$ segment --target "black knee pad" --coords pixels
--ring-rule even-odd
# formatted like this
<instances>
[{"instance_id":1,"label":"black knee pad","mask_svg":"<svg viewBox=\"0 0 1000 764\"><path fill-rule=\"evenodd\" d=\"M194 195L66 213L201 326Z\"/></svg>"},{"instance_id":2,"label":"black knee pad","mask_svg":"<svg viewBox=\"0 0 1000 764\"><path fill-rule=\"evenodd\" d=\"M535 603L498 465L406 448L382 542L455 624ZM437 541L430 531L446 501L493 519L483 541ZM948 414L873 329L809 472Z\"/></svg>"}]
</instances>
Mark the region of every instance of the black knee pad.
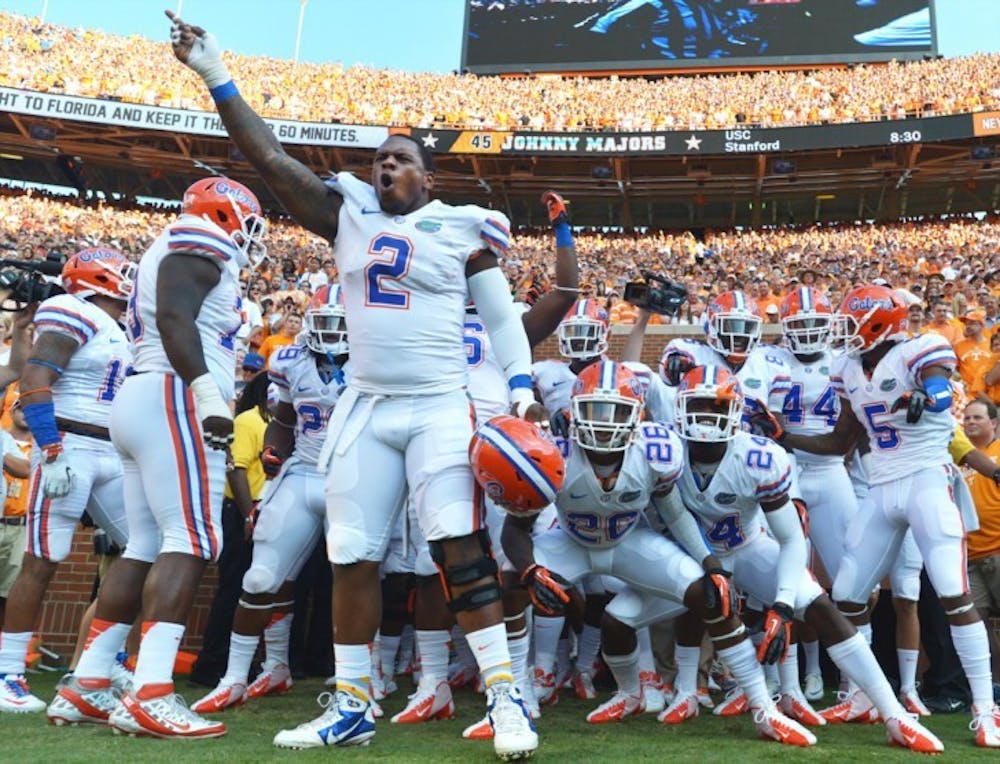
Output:
<instances>
[{"instance_id":1,"label":"black knee pad","mask_svg":"<svg viewBox=\"0 0 1000 764\"><path fill-rule=\"evenodd\" d=\"M472 535L479 541L484 555L474 561L453 566L447 564L442 542L429 540L428 544L432 559L440 571L448 608L452 613L475 610L501 600L501 592L498 579L498 566L492 555L492 548L488 532L483 529ZM453 595L453 587L467 585L485 578L491 579L488 582L468 590L457 596Z\"/></svg>"}]
</instances>

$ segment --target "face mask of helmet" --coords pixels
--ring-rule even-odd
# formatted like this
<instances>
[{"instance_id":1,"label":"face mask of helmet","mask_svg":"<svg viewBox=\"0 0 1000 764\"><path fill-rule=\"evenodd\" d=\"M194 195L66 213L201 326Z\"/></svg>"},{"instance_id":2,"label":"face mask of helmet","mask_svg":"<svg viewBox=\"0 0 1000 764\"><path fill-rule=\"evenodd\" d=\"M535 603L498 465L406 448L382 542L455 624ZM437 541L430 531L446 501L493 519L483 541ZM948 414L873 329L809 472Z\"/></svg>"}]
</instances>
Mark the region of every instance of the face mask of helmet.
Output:
<instances>
[{"instance_id":1,"label":"face mask of helmet","mask_svg":"<svg viewBox=\"0 0 1000 764\"><path fill-rule=\"evenodd\" d=\"M572 436L583 449L599 452L615 452L625 450L633 439L636 427L641 417L641 402L616 395L582 394L573 397L571 402L572 424Z\"/></svg>"},{"instance_id":2,"label":"face mask of helmet","mask_svg":"<svg viewBox=\"0 0 1000 764\"><path fill-rule=\"evenodd\" d=\"M598 357L608 349L607 336L607 329L603 323L582 316L578 317L574 316L563 320L558 329L559 351L563 357L574 359L585 359Z\"/></svg>"},{"instance_id":3,"label":"face mask of helmet","mask_svg":"<svg viewBox=\"0 0 1000 764\"><path fill-rule=\"evenodd\" d=\"M687 440L699 442L724 442L732 439L740 427L744 405L742 396L735 396L727 399L717 400L714 391L695 390L680 390L677 401L677 414L679 434Z\"/></svg>"},{"instance_id":4,"label":"face mask of helmet","mask_svg":"<svg viewBox=\"0 0 1000 764\"><path fill-rule=\"evenodd\" d=\"M794 353L808 354L821 352L828 347L830 334L831 316L824 314L801 315L801 314L782 319L782 332L790 350Z\"/></svg>"},{"instance_id":5,"label":"face mask of helmet","mask_svg":"<svg viewBox=\"0 0 1000 764\"><path fill-rule=\"evenodd\" d=\"M756 347L761 335L762 320L758 317L752 316L745 316L715 315L713 319L714 332L709 332L708 343L712 348L727 356L745 357Z\"/></svg>"},{"instance_id":6,"label":"face mask of helmet","mask_svg":"<svg viewBox=\"0 0 1000 764\"><path fill-rule=\"evenodd\" d=\"M312 350L319 353L328 353L334 356L349 353L349 347L346 322L342 307L328 306L324 308L312 309L306 312L303 323L306 331L306 345Z\"/></svg>"}]
</instances>

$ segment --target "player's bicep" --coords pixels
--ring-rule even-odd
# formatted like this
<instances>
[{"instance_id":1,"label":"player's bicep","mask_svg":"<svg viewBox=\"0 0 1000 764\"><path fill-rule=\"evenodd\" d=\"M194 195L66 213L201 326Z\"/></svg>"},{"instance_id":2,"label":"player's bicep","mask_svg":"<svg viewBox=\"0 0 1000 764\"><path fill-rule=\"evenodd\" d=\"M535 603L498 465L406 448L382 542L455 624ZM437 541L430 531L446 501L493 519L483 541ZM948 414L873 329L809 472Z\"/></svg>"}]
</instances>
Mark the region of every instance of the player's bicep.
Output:
<instances>
[{"instance_id":1,"label":"player's bicep","mask_svg":"<svg viewBox=\"0 0 1000 764\"><path fill-rule=\"evenodd\" d=\"M50 387L60 376L71 360L73 355L81 345L81 341L72 335L56 330L44 330L36 338L20 380L20 389L25 392Z\"/></svg>"},{"instance_id":2,"label":"player's bicep","mask_svg":"<svg viewBox=\"0 0 1000 764\"><path fill-rule=\"evenodd\" d=\"M933 364L922 369L919 374L919 380L922 382L932 377L942 377L948 379L952 376L952 369L941 365Z\"/></svg>"},{"instance_id":3,"label":"player's bicep","mask_svg":"<svg viewBox=\"0 0 1000 764\"><path fill-rule=\"evenodd\" d=\"M466 264L465 274L467 279L478 273L494 267L499 267L499 259L493 252L488 249L482 249L470 256Z\"/></svg>"}]
</instances>

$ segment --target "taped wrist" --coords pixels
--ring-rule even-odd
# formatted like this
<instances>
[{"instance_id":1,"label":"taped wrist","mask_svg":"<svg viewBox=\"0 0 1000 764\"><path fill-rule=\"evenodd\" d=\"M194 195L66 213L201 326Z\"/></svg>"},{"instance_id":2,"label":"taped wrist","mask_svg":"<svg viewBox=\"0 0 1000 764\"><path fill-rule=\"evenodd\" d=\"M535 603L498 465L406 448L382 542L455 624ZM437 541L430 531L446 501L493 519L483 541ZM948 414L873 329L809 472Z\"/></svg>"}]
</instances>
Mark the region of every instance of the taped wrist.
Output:
<instances>
[{"instance_id":1,"label":"taped wrist","mask_svg":"<svg viewBox=\"0 0 1000 764\"><path fill-rule=\"evenodd\" d=\"M23 415L35 441L42 450L47 447L60 444L61 440L55 418L54 403L51 400L22 406Z\"/></svg>"},{"instance_id":2,"label":"taped wrist","mask_svg":"<svg viewBox=\"0 0 1000 764\"><path fill-rule=\"evenodd\" d=\"M227 419L232 419L229 407L223 399L218 387L209 373L205 373L192 381L189 386L195 401L199 417L203 420L211 417L217 417Z\"/></svg>"}]
</instances>

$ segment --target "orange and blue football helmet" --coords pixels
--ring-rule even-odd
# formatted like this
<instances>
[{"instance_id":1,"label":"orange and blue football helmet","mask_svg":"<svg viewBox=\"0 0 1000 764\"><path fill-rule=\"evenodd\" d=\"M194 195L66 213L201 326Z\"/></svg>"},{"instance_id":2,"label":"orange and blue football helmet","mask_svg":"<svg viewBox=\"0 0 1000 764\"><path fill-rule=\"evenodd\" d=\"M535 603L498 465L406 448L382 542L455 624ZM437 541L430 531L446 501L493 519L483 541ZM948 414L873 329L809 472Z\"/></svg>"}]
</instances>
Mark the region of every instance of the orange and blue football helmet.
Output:
<instances>
[{"instance_id":1,"label":"orange and blue football helmet","mask_svg":"<svg viewBox=\"0 0 1000 764\"><path fill-rule=\"evenodd\" d=\"M695 367L684 374L679 384L676 404L677 432L683 439L699 442L724 442L732 439L740 429L745 402L740 385L735 375L727 369L712 365Z\"/></svg>"},{"instance_id":2,"label":"orange and blue football helmet","mask_svg":"<svg viewBox=\"0 0 1000 764\"><path fill-rule=\"evenodd\" d=\"M731 363L742 363L760 341L763 322L757 303L742 291L736 290L722 293L713 299L707 307L705 329L707 344L722 355Z\"/></svg>"},{"instance_id":3,"label":"orange and blue football helmet","mask_svg":"<svg viewBox=\"0 0 1000 764\"><path fill-rule=\"evenodd\" d=\"M636 374L621 363L604 360L590 365L577 376L572 393L570 435L583 449L599 452L613 452L624 451L633 440L638 425L643 417L644 397L642 382Z\"/></svg>"},{"instance_id":4,"label":"orange and blue football helmet","mask_svg":"<svg viewBox=\"0 0 1000 764\"><path fill-rule=\"evenodd\" d=\"M258 199L251 190L239 182L223 177L211 177L197 181L186 190L182 202L182 212L206 219L223 229L229 236L245 260L238 265L256 267L265 260L267 250L263 240L267 227Z\"/></svg>"},{"instance_id":5,"label":"orange and blue football helmet","mask_svg":"<svg viewBox=\"0 0 1000 764\"><path fill-rule=\"evenodd\" d=\"M102 295L123 301L128 300L133 290L136 267L126 256L117 250L107 247L95 247L82 250L69 258L63 266L61 274L63 288L69 294L84 298L96 295Z\"/></svg>"},{"instance_id":6,"label":"orange and blue football helmet","mask_svg":"<svg viewBox=\"0 0 1000 764\"><path fill-rule=\"evenodd\" d=\"M898 294L889 287L871 284L854 288L846 295L833 319L831 330L831 345L833 349L853 356L866 352L887 341L906 339L908 308Z\"/></svg>"},{"instance_id":7,"label":"orange and blue football helmet","mask_svg":"<svg viewBox=\"0 0 1000 764\"><path fill-rule=\"evenodd\" d=\"M801 286L788 294L780 305L780 319L783 337L789 350L793 353L807 355L821 352L829 347L829 338L833 315L832 307L823 293L813 287Z\"/></svg>"},{"instance_id":8,"label":"orange and blue football helmet","mask_svg":"<svg viewBox=\"0 0 1000 764\"><path fill-rule=\"evenodd\" d=\"M579 299L559 325L557 332L560 354L564 357L572 359L590 359L599 357L607 351L610 322L608 312L594 299Z\"/></svg>"}]
</instances>

